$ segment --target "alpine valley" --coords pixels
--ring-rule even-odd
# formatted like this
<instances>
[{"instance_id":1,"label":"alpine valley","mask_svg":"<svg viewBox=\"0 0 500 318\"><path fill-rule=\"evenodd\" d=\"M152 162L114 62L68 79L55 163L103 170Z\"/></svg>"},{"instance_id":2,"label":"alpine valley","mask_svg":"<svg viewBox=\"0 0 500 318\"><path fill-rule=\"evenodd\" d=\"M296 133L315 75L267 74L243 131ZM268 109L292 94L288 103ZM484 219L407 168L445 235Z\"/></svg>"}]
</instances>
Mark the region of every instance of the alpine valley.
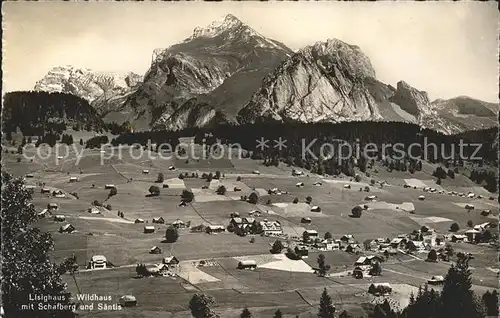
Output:
<instances>
[{"instance_id":1,"label":"alpine valley","mask_svg":"<svg viewBox=\"0 0 500 318\"><path fill-rule=\"evenodd\" d=\"M497 126L498 105L463 96L447 100L430 100L427 94L402 80L394 87L377 80L376 73L369 59L358 46L335 39L314 43L295 52L281 43L260 34L234 16L229 15L205 28L196 28L191 36L180 43L167 48L154 50L151 65L144 77L134 74L109 74L66 66L54 68L36 84L35 90L42 91L70 93L88 100L105 122L130 123L137 130L176 130L193 127L205 127L219 123L249 123L266 121L295 122L394 121L413 123L448 134Z\"/></svg>"}]
</instances>

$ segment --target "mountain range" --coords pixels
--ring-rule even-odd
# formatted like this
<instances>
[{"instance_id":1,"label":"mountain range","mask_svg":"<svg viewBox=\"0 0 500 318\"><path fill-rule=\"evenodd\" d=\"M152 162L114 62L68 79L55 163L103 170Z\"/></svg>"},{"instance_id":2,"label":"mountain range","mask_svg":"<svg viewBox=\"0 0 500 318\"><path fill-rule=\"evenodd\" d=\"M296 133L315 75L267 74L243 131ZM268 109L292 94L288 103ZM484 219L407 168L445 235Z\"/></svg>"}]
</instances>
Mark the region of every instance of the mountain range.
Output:
<instances>
[{"instance_id":1,"label":"mountain range","mask_svg":"<svg viewBox=\"0 0 500 318\"><path fill-rule=\"evenodd\" d=\"M154 50L150 67L143 77L133 73L119 74L96 72L69 67L56 67L35 85L35 90L71 93L88 100L105 121L121 123L129 120L137 130L175 130L192 127L208 126L219 123L249 123L266 121L323 122L336 122L365 120L410 122L448 134L471 130L493 127L497 125L498 104L489 103L463 96L447 100L430 100L426 93L401 80L395 87L377 80L376 73L369 59L358 46L335 39L314 43L295 52L282 43L265 37L232 15L228 15L204 28L196 28L191 36L182 42L163 49Z\"/></svg>"}]
</instances>

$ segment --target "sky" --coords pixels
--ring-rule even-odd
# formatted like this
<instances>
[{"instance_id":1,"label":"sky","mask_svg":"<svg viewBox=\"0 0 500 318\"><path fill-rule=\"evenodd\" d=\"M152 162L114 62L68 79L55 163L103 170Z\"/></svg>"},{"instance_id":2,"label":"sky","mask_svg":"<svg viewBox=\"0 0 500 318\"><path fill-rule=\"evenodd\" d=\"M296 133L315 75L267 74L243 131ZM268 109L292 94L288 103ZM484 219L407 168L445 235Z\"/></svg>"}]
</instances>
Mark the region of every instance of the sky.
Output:
<instances>
[{"instance_id":1,"label":"sky","mask_svg":"<svg viewBox=\"0 0 500 318\"><path fill-rule=\"evenodd\" d=\"M149 69L153 48L164 48L182 41L191 35L195 27L204 27L230 13L263 35L282 42L294 50L333 37L358 46L370 59L380 81L394 86L400 79L417 88L428 92L431 99L448 98L464 95L492 102L498 102L498 39L499 15L495 2L300 2L150 2L55 2L2 2L3 26L3 92L31 89L53 66L70 65L108 72L135 72L142 75Z\"/></svg>"}]
</instances>

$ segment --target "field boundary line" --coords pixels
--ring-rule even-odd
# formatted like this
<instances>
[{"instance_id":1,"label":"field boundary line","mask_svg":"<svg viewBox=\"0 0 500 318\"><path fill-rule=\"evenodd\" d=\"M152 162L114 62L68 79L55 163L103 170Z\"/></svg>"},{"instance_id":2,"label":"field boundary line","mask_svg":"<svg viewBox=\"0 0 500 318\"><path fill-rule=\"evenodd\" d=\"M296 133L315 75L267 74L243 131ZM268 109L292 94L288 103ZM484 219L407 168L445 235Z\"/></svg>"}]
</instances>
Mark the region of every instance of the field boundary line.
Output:
<instances>
[{"instance_id":1,"label":"field boundary line","mask_svg":"<svg viewBox=\"0 0 500 318\"><path fill-rule=\"evenodd\" d=\"M303 301L311 307L314 307L313 304L312 304L308 301L306 299L301 293L299 290L295 290L295 291Z\"/></svg>"}]
</instances>

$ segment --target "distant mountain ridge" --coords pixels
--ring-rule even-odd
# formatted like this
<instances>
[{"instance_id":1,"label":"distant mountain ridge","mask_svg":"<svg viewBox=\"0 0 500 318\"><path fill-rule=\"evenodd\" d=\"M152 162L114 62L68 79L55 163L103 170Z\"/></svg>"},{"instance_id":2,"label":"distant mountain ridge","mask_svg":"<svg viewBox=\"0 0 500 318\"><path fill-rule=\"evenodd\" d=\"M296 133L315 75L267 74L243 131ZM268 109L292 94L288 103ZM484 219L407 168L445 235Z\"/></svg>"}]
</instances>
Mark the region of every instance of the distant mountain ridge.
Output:
<instances>
[{"instance_id":1,"label":"distant mountain ridge","mask_svg":"<svg viewBox=\"0 0 500 318\"><path fill-rule=\"evenodd\" d=\"M124 73L100 72L84 68L77 68L72 65L53 67L41 80L37 82L34 88L35 91L58 92L72 94L85 99L101 114L104 114L125 101L127 95L131 93L142 80L142 76L131 72Z\"/></svg>"},{"instance_id":2,"label":"distant mountain ridge","mask_svg":"<svg viewBox=\"0 0 500 318\"><path fill-rule=\"evenodd\" d=\"M375 71L369 59L358 46L334 39L316 43L294 52L283 44L260 34L234 16L228 15L204 28L197 27L190 36L182 42L163 49L155 49L152 53L151 66L142 79L134 74L117 76L95 75L71 69L56 70L47 76L35 87L39 90L61 89L89 100L105 120L121 123L129 120L137 130L176 130L192 127L208 126L220 123L247 123L270 120L307 122L380 121L398 121L414 123L449 134L497 126L498 104L487 103L468 97L459 97L447 100L430 101L427 93L414 87L402 80L394 87L377 80Z\"/></svg>"}]
</instances>

